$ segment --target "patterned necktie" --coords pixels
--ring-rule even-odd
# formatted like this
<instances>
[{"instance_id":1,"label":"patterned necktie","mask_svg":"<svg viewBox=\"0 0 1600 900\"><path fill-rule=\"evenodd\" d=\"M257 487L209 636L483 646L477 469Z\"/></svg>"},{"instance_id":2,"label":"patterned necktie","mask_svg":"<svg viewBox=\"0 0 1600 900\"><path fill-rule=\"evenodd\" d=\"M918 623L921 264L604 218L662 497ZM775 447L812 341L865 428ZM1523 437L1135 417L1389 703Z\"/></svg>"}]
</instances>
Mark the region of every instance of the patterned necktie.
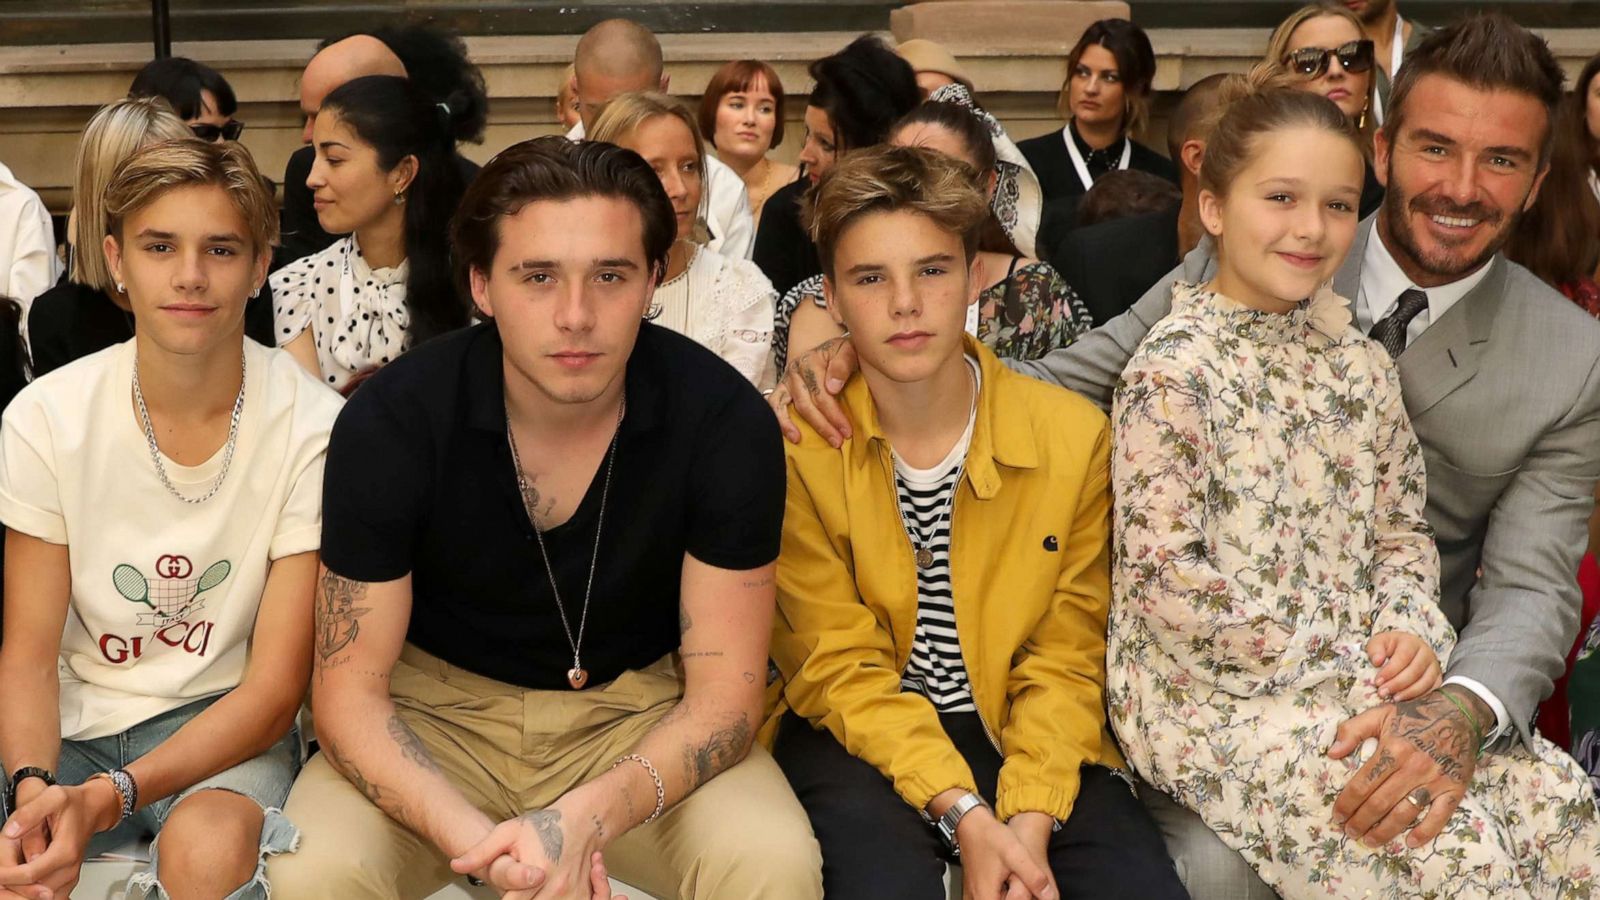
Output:
<instances>
[{"instance_id":1,"label":"patterned necktie","mask_svg":"<svg viewBox=\"0 0 1600 900\"><path fill-rule=\"evenodd\" d=\"M1428 297L1422 290L1408 289L1401 294L1396 309L1372 327L1368 335L1382 344L1392 359L1398 359L1407 345L1407 326L1417 315L1428 307Z\"/></svg>"}]
</instances>

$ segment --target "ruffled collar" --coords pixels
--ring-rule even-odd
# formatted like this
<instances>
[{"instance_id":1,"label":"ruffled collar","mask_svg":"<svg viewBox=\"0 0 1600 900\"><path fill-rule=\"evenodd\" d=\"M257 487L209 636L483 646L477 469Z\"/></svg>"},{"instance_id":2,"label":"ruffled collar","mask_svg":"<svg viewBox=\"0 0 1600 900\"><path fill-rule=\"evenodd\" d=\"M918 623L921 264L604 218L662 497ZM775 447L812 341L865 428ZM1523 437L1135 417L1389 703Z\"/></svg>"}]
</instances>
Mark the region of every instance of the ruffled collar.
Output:
<instances>
[{"instance_id":1,"label":"ruffled collar","mask_svg":"<svg viewBox=\"0 0 1600 900\"><path fill-rule=\"evenodd\" d=\"M1316 332L1331 340L1337 340L1349 330L1353 318L1348 301L1334 292L1330 282L1322 285L1311 298L1300 302L1285 313L1272 313L1246 306L1203 285L1179 281L1173 287L1173 310L1192 309L1222 324L1232 333L1263 343L1282 343L1303 340L1308 332Z\"/></svg>"}]
</instances>

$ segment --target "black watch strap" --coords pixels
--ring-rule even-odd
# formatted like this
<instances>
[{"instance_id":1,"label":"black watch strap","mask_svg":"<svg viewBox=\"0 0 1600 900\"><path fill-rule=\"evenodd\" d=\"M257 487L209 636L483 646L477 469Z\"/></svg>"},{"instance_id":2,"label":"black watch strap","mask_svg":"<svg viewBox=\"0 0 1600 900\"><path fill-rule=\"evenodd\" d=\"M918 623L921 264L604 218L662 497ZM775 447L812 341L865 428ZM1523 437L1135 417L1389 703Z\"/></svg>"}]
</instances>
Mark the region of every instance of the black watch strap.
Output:
<instances>
[{"instance_id":1,"label":"black watch strap","mask_svg":"<svg viewBox=\"0 0 1600 900\"><path fill-rule=\"evenodd\" d=\"M53 773L41 768L29 766L18 769L10 778L6 787L6 806L8 810L14 811L16 807L16 791L19 784L29 778L37 778L45 782L47 786L54 786L58 783Z\"/></svg>"}]
</instances>

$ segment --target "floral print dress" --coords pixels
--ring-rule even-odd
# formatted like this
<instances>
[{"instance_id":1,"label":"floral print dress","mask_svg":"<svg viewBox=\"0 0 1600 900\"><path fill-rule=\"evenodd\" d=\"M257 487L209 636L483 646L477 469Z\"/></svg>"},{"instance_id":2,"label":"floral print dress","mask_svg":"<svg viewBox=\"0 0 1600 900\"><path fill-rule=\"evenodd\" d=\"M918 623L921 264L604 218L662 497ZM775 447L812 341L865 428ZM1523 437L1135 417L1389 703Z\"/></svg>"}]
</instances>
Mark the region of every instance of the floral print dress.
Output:
<instances>
[{"instance_id":1,"label":"floral print dress","mask_svg":"<svg viewBox=\"0 0 1600 900\"><path fill-rule=\"evenodd\" d=\"M1422 637L1445 663L1455 635L1436 603L1438 558L1423 514L1426 496L1422 454L1403 407L1397 371L1382 349L1353 329L1347 304L1328 290L1284 315L1259 312L1192 285L1176 284L1172 312L1147 335L1124 373L1113 403L1114 579L1108 652L1110 718L1130 762L1144 778L1196 812L1284 897L1588 897L1600 891L1600 831L1594 799L1576 763L1549 742L1481 757L1467 798L1435 842L1413 851L1400 842L1369 850L1332 823L1332 804L1362 760L1327 758L1339 722L1382 703L1364 646L1378 632L1401 629Z\"/></svg>"}]
</instances>

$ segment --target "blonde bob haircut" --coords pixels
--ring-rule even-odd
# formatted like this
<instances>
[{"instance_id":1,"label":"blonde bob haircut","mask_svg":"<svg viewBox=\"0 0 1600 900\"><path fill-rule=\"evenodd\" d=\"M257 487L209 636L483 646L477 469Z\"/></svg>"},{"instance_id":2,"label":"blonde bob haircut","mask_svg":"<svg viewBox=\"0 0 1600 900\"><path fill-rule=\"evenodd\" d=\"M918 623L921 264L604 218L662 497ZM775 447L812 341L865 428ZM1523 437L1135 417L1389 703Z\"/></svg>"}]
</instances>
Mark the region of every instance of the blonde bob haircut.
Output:
<instances>
[{"instance_id":1,"label":"blonde bob haircut","mask_svg":"<svg viewBox=\"0 0 1600 900\"><path fill-rule=\"evenodd\" d=\"M151 97L121 99L103 107L91 118L82 135L77 152L73 190L73 210L69 239L73 249L70 280L112 295L115 291L115 282L101 249L102 238L107 234L106 192L116 170L140 148L156 142L189 138L193 135L165 100Z\"/></svg>"},{"instance_id":2,"label":"blonde bob haircut","mask_svg":"<svg viewBox=\"0 0 1600 900\"><path fill-rule=\"evenodd\" d=\"M140 149L119 166L105 192L106 233L123 242L122 227L129 218L172 190L193 186L217 186L226 193L246 224L254 259L270 253L278 238L278 216L273 196L248 151L236 142L206 142L192 136L153 144Z\"/></svg>"},{"instance_id":3,"label":"blonde bob haircut","mask_svg":"<svg viewBox=\"0 0 1600 900\"><path fill-rule=\"evenodd\" d=\"M870 213L907 211L928 217L944 230L961 236L968 263L976 254L983 225L991 214L988 202L976 186L979 177L965 162L925 148L880 145L847 153L821 178L803 208L803 219L809 236L816 245L823 271L832 278L835 251L841 235L855 219Z\"/></svg>"},{"instance_id":4,"label":"blonde bob haircut","mask_svg":"<svg viewBox=\"0 0 1600 900\"><path fill-rule=\"evenodd\" d=\"M1344 5L1328 2L1317 2L1300 7L1281 22L1271 34L1263 62L1289 83L1297 84L1306 80L1289 67L1289 44L1295 32L1302 24L1313 19L1328 17L1344 19L1354 26L1360 39L1365 39L1360 19ZM1355 123L1363 139L1364 155L1370 159L1373 133L1376 129L1376 116L1371 114L1377 90L1378 68L1376 60L1368 73L1368 85L1363 112L1359 122Z\"/></svg>"},{"instance_id":5,"label":"blonde bob haircut","mask_svg":"<svg viewBox=\"0 0 1600 900\"><path fill-rule=\"evenodd\" d=\"M653 91L623 93L609 101L585 138L619 145L648 121L663 116L679 119L689 131L695 145L701 183L699 218L704 219L709 193L706 180L706 147L695 115L685 103L664 93ZM703 225L697 225L695 240L702 244L709 238L709 234L703 234Z\"/></svg>"}]
</instances>

